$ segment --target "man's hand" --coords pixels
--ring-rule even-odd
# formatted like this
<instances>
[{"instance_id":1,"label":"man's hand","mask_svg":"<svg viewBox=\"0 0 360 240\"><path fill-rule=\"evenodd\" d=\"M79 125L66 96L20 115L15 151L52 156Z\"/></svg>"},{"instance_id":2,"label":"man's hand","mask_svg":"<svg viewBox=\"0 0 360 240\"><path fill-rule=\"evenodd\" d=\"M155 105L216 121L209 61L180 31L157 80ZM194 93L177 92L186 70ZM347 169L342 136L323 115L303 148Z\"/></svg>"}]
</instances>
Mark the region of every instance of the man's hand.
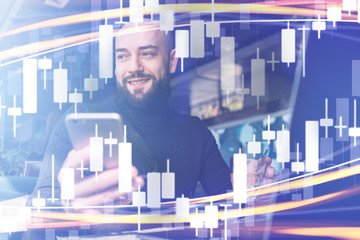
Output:
<instances>
[{"instance_id":1,"label":"man's hand","mask_svg":"<svg viewBox=\"0 0 360 240\"><path fill-rule=\"evenodd\" d=\"M247 187L251 187L255 185L258 177L262 177L263 176L258 174L263 174L265 170L266 164L265 164L259 169L258 173L256 172L259 164L260 164L261 159L257 160L253 159L251 159L248 164L247 167L247 171L248 175L247 180ZM266 157L264 160L268 165L266 171L266 173L262 182L261 185L265 185L273 182L274 181L274 177L277 175L277 171L271 166L270 167L272 160L270 157Z\"/></svg>"},{"instance_id":2,"label":"man's hand","mask_svg":"<svg viewBox=\"0 0 360 240\"><path fill-rule=\"evenodd\" d=\"M122 193L118 191L118 168L104 170L103 172L98 173L97 182L95 175L87 176L81 179L81 173L79 170L75 170L75 199L71 201L71 206L75 207L78 206L100 206L107 203L120 204L127 204L131 203L131 195L128 193ZM84 168L88 166L90 161L90 151L89 146L76 151L72 150L68 153L67 157L62 166L62 168L80 168L82 160ZM138 176L138 171L133 165L132 169L133 185L133 191L137 191L138 185L143 188L144 182L142 177ZM84 208L85 209L81 208L74 210L78 212L91 213L101 213L101 210ZM58 179L61 188L61 170L58 175ZM61 202L65 205L64 201Z\"/></svg>"}]
</instances>

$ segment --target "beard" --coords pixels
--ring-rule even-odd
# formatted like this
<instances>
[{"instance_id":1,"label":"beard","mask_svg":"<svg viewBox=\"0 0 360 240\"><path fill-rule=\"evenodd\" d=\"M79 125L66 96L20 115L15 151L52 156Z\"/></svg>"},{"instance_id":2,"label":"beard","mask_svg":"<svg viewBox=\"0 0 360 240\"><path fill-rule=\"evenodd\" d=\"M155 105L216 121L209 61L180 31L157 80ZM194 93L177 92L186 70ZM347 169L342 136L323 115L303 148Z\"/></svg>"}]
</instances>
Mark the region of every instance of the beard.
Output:
<instances>
[{"instance_id":1,"label":"beard","mask_svg":"<svg viewBox=\"0 0 360 240\"><path fill-rule=\"evenodd\" d=\"M122 79L122 87L117 81L117 90L121 98L128 104L137 109L145 110L146 109L153 110L157 108L167 102L171 94L170 86L168 78L170 74L166 74L164 78L158 80L153 74L149 74L137 73L139 74L134 74L127 76ZM152 85L149 91L144 93L143 88L135 89L132 94L127 87L127 81L133 78L150 78L152 81Z\"/></svg>"}]
</instances>

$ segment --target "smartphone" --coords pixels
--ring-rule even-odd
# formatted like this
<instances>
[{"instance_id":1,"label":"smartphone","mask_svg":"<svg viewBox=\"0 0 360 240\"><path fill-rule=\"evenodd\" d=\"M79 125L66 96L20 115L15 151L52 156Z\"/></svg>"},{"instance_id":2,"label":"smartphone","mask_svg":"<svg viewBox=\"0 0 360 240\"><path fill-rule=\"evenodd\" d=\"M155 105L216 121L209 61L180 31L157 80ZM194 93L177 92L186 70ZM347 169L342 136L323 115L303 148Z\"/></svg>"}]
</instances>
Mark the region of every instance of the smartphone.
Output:
<instances>
[{"instance_id":1,"label":"smartphone","mask_svg":"<svg viewBox=\"0 0 360 240\"><path fill-rule=\"evenodd\" d=\"M112 165L117 164L118 144L116 143L123 142L124 138L124 124L121 116L117 113L72 113L65 116L65 121L68 133L72 144L74 149L77 150L90 145L90 139L94 137L101 138L103 143L104 162L104 168L112 168ZM113 144L106 144L110 142ZM111 149L111 155L110 152L110 147Z\"/></svg>"}]
</instances>

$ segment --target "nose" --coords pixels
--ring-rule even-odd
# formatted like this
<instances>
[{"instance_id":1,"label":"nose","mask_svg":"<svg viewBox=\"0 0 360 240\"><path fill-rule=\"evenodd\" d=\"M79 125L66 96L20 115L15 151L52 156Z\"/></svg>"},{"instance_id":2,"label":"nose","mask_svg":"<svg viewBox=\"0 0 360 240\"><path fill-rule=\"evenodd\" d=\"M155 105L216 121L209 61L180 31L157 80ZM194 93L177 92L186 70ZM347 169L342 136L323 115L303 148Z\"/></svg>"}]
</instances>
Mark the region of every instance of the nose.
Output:
<instances>
[{"instance_id":1,"label":"nose","mask_svg":"<svg viewBox=\"0 0 360 240\"><path fill-rule=\"evenodd\" d=\"M144 70L140 57L135 55L135 56L132 57L130 63L128 70L129 74L134 74L143 72Z\"/></svg>"}]
</instances>

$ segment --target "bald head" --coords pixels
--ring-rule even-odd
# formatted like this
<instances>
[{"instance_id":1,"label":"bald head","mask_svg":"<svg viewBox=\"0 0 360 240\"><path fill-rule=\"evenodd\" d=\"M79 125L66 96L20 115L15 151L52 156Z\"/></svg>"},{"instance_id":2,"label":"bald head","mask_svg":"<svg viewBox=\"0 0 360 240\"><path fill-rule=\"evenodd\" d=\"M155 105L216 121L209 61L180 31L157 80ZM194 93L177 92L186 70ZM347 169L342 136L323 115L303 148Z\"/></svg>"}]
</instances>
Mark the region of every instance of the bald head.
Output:
<instances>
[{"instance_id":1,"label":"bald head","mask_svg":"<svg viewBox=\"0 0 360 240\"><path fill-rule=\"evenodd\" d=\"M171 33L164 33L166 32L160 30L160 26L159 22L146 19L144 19L144 22L137 23L137 24L129 22L124 24L120 31L117 33L116 40L116 44L120 43L122 41L122 37L126 36L127 35L132 35L136 38L143 36L150 36L147 34L156 35L157 40L162 46L166 46L166 50L167 50L169 54L174 47L173 38Z\"/></svg>"}]
</instances>

